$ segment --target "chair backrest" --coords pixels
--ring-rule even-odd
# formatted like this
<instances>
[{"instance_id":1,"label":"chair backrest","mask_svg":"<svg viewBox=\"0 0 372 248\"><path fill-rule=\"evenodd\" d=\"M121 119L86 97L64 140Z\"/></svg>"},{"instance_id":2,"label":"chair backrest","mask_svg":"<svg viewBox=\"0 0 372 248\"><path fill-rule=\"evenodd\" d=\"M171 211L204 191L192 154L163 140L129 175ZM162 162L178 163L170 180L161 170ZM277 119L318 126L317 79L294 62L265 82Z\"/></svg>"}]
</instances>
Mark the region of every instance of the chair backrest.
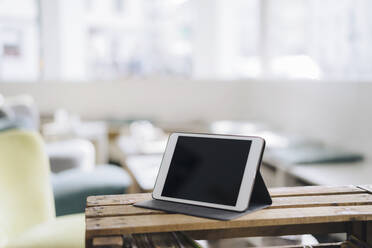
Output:
<instances>
[{"instance_id":1,"label":"chair backrest","mask_svg":"<svg viewBox=\"0 0 372 248\"><path fill-rule=\"evenodd\" d=\"M8 239L14 238L22 232L35 225L55 218L55 212L53 194L50 179L50 172L48 159L44 147L43 140L37 132L12 129L0 133L0 245Z\"/></svg>"}]
</instances>

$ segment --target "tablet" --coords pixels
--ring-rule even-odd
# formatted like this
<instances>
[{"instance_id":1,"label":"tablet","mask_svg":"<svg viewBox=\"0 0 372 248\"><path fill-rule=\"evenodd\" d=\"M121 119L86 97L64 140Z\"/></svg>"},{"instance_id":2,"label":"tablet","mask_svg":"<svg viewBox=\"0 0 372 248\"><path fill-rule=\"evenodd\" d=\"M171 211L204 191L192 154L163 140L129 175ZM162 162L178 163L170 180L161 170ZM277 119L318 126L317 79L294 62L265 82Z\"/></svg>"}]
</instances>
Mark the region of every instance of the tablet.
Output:
<instances>
[{"instance_id":1,"label":"tablet","mask_svg":"<svg viewBox=\"0 0 372 248\"><path fill-rule=\"evenodd\" d=\"M242 212L241 211L247 210L255 179L261 160L265 144L264 138L256 137L202 134L180 133L172 133L169 138L152 195L154 199L183 203Z\"/></svg>"}]
</instances>

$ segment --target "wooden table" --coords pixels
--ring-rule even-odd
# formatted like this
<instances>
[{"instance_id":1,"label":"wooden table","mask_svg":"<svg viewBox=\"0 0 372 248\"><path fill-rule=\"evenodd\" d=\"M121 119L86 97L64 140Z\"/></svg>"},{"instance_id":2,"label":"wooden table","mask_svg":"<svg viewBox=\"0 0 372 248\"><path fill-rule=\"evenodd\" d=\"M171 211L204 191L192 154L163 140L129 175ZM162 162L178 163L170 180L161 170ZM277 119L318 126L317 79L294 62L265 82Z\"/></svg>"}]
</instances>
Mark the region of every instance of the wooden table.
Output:
<instances>
[{"instance_id":1,"label":"wooden table","mask_svg":"<svg viewBox=\"0 0 372 248\"><path fill-rule=\"evenodd\" d=\"M135 202L150 199L150 194L137 194L102 196L92 196L87 198L86 219L86 247L123 247L123 235L136 234L180 231L195 239L215 239L241 237L290 235L303 234L347 233L349 241L372 245L372 185L356 186L349 186L316 186L281 188L273 188L269 190L273 200L273 205L268 208L248 214L232 221L221 221L176 214L171 214L160 211L144 209L132 206Z\"/></svg>"}]
</instances>

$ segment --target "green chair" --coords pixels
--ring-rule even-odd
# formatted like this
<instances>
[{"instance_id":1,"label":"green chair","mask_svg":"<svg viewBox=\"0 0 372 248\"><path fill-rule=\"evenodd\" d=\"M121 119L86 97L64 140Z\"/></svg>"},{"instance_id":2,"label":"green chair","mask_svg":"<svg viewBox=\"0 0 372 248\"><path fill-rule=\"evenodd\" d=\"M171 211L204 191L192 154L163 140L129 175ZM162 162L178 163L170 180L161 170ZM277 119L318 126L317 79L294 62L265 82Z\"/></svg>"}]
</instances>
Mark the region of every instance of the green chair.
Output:
<instances>
[{"instance_id":1,"label":"green chair","mask_svg":"<svg viewBox=\"0 0 372 248\"><path fill-rule=\"evenodd\" d=\"M70 214L81 213L85 211L86 199L88 196L93 195L121 194L126 193L128 188L131 184L131 180L127 172L118 166L108 165L97 165L93 171L82 171L76 168L67 170L56 174L53 174L51 179L53 188L56 212L56 216L60 216Z\"/></svg>"},{"instance_id":2,"label":"green chair","mask_svg":"<svg viewBox=\"0 0 372 248\"><path fill-rule=\"evenodd\" d=\"M35 132L11 129L0 133L0 247L3 248L45 248L56 247L71 248L84 247L85 237L85 233L84 214L68 215L56 218L52 187L50 180L50 171L48 159L44 149L44 145L41 137Z\"/></svg>"},{"instance_id":3,"label":"green chair","mask_svg":"<svg viewBox=\"0 0 372 248\"><path fill-rule=\"evenodd\" d=\"M112 165L95 165L95 153L93 144L85 140L77 139L70 139L68 140L52 142L46 145L46 150L50 160L49 164L52 171L51 180L53 188L56 214L58 216L70 214L81 213L85 212L85 205L87 196L92 195L124 194L132 183L129 175L123 168ZM12 129L21 129L38 130L40 121L37 107L32 97L25 95L18 96L6 99L3 105L1 95L0 96L0 133Z\"/></svg>"}]
</instances>

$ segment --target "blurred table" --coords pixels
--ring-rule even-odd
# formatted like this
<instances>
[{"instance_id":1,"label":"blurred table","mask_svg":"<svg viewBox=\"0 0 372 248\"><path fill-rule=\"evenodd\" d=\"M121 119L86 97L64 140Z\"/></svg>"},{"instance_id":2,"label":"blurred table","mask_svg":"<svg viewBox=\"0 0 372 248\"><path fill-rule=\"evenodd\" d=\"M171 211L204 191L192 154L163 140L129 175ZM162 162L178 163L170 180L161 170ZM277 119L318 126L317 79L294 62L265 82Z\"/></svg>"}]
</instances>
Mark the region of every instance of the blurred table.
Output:
<instances>
[{"instance_id":1,"label":"blurred table","mask_svg":"<svg viewBox=\"0 0 372 248\"><path fill-rule=\"evenodd\" d=\"M112 148L112 155L128 172L133 180L133 184L129 190L130 193L143 192L151 192L153 189L161 162L162 158L167 142L168 136L165 136L160 139L154 140L150 140L145 142L130 136L123 135L118 137Z\"/></svg>"},{"instance_id":2,"label":"blurred table","mask_svg":"<svg viewBox=\"0 0 372 248\"><path fill-rule=\"evenodd\" d=\"M274 175L274 181L270 183L273 185L280 185L293 186L306 184L307 185L341 185L372 184L372 162L367 159L359 162L345 163L324 163L302 164L292 164L277 160L266 158L263 159L263 166L264 170L275 170Z\"/></svg>"},{"instance_id":3,"label":"blurred table","mask_svg":"<svg viewBox=\"0 0 372 248\"><path fill-rule=\"evenodd\" d=\"M305 185L329 185L360 184L372 184L372 161L368 159L359 162L335 163L319 163L299 164L293 163L270 156L270 151L281 145L291 146L312 145L317 146L320 141L309 139L299 136L286 136L286 134L279 134L272 131L259 131L266 138L268 145L263 160L261 171L265 181L269 187L298 186ZM161 161L162 155L165 149L167 138L149 141L139 140L129 136L120 136L117 140L116 145L117 157L121 164L130 172L135 183L134 192L148 192L152 190ZM243 122L234 125L239 126L239 130L229 130L234 134L240 134L245 135L254 133L254 129L255 125L248 125ZM230 122L219 122L208 131L211 133L223 133ZM266 126L260 125L266 128Z\"/></svg>"},{"instance_id":4,"label":"blurred table","mask_svg":"<svg viewBox=\"0 0 372 248\"><path fill-rule=\"evenodd\" d=\"M162 155L132 155L125 158L126 169L131 173L134 180L138 188L138 191L143 192L152 192L154 187L159 168L162 160Z\"/></svg>"},{"instance_id":5,"label":"blurred table","mask_svg":"<svg viewBox=\"0 0 372 248\"><path fill-rule=\"evenodd\" d=\"M239 121L217 121L211 123L209 131L215 133L255 136L263 137L266 141L266 148L261 169L262 174L269 187L295 186L298 185L333 185L356 184L372 184L372 161L365 159L361 161L353 162L343 162L357 154L341 148L334 149L334 147L328 146L324 140L320 140L301 134L293 134L285 132L278 132L276 128L259 122ZM301 156L282 156L278 156L277 151L282 151L288 149L291 151L286 155L303 155ZM324 158L321 163L319 158ZM333 155L333 161L329 163ZM308 164L303 162L307 160Z\"/></svg>"},{"instance_id":6,"label":"blurred table","mask_svg":"<svg viewBox=\"0 0 372 248\"><path fill-rule=\"evenodd\" d=\"M372 164L368 159L360 162L348 163L325 163L303 164L292 164L270 158L264 156L263 162L261 168L262 173L266 183L271 187L310 185L319 185L372 184ZM143 150L140 152L131 152L122 145L118 144L118 149L121 157L120 161L130 173L135 185L132 192L151 192L153 188L162 158L162 153L147 153Z\"/></svg>"},{"instance_id":7,"label":"blurred table","mask_svg":"<svg viewBox=\"0 0 372 248\"><path fill-rule=\"evenodd\" d=\"M292 166L289 171L292 176L299 178L310 183L314 185L326 185L359 184L372 184L372 164L367 159L367 161L351 163L326 164L298 165Z\"/></svg>"}]
</instances>

